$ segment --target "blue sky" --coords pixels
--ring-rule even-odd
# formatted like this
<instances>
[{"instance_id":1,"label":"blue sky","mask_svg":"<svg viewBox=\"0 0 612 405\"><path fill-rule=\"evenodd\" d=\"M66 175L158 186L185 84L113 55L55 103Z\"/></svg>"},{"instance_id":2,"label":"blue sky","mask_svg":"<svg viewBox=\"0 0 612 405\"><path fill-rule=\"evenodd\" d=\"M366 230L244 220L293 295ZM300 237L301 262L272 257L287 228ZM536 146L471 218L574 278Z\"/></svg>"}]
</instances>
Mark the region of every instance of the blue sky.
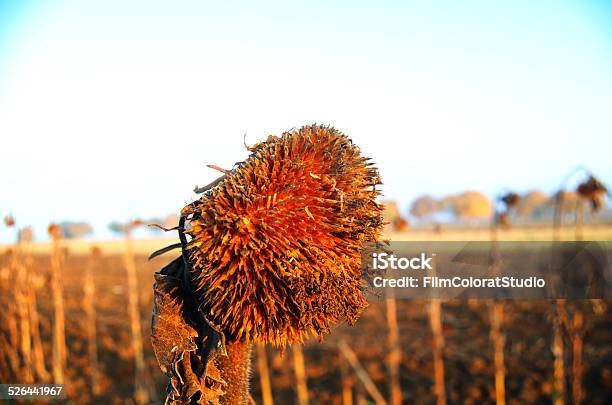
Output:
<instances>
[{"instance_id":1,"label":"blue sky","mask_svg":"<svg viewBox=\"0 0 612 405\"><path fill-rule=\"evenodd\" d=\"M101 2L0 0L0 133L4 152L0 161L0 214L11 211L21 225L34 224L40 236L49 221L88 220L102 232L109 221L164 215L178 210L193 198L192 186L209 182L219 174L204 167L208 163L228 167L248 155L242 146L243 133L252 144L271 134L312 122L331 124L347 133L381 168L386 196L405 205L423 192L438 196L470 189L494 195L502 188L553 190L568 171L582 163L610 184L612 180L612 6L606 1L539 1L307 2L109 1ZM12 236L2 229L0 241Z\"/></svg>"}]
</instances>

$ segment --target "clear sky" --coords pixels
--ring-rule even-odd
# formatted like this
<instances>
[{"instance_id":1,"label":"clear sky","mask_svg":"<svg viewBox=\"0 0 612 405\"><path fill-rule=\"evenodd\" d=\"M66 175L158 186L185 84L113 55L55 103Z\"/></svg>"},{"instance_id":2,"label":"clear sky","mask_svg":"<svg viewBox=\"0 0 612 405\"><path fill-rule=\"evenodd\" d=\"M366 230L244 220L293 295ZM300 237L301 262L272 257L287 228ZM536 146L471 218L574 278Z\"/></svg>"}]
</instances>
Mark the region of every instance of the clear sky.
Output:
<instances>
[{"instance_id":1,"label":"clear sky","mask_svg":"<svg viewBox=\"0 0 612 405\"><path fill-rule=\"evenodd\" d=\"M347 1L263 2L211 1L0 1L0 215L11 211L21 225L34 224L40 236L49 221L88 220L102 232L109 221L174 213L193 198L191 187L211 181L219 174L205 167L207 163L228 167L247 156L241 140L246 132L248 144L262 140L266 135L313 122L332 124L349 135L381 167L385 195L406 205L423 192L439 196L472 188L493 195L503 188L553 190L568 171L583 163L610 185L612 181L612 7L610 1ZM0 241L11 236L1 228Z\"/></svg>"}]
</instances>

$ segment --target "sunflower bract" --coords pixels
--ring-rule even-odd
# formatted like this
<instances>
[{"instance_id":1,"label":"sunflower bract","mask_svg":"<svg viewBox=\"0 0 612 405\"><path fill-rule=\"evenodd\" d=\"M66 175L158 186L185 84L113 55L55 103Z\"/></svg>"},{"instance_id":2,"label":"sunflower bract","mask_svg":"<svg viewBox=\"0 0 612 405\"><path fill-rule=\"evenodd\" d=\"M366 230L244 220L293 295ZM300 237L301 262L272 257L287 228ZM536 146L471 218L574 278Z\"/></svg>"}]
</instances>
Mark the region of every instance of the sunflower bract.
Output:
<instances>
[{"instance_id":1,"label":"sunflower bract","mask_svg":"<svg viewBox=\"0 0 612 405\"><path fill-rule=\"evenodd\" d=\"M182 214L187 217L189 225L185 231L191 238L188 248L192 267L191 280L198 300L211 323L225 333L227 339L270 342L280 345L301 340L311 334L320 337L342 319L352 324L366 306L361 275L361 251L365 243L378 240L383 223L381 208L376 201L380 181L377 170L352 142L342 133L330 127L314 125L285 133L279 137L273 136L251 148L251 155L224 176L223 180L197 200L183 209Z\"/></svg>"}]
</instances>

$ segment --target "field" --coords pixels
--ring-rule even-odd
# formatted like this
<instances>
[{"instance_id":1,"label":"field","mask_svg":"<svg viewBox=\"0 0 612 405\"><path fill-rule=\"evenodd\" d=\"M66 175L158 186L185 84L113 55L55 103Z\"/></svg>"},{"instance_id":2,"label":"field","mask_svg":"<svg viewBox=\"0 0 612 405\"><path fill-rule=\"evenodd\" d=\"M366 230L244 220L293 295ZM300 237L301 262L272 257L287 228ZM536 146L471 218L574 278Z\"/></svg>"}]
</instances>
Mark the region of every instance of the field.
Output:
<instances>
[{"instance_id":1,"label":"field","mask_svg":"<svg viewBox=\"0 0 612 405\"><path fill-rule=\"evenodd\" d=\"M91 242L69 242L61 269L64 289L67 354L65 381L70 404L97 403L134 404L135 363L129 312L129 294L123 240L97 243L102 252L92 260ZM310 341L303 348L309 401L313 404L371 403L371 395L338 348L340 342L348 344L383 397L390 398L388 326L385 299L374 299L355 327L341 326L322 342ZM490 302L482 300L442 302L441 322L443 339L444 384L448 403L495 404L495 353L490 337L491 324L489 316ZM505 301L503 305L505 339L506 395L508 404L552 403L554 366L553 345L553 305L547 301ZM399 371L403 403L436 403L429 301L398 300L396 304L401 358ZM569 314L579 309L584 315L584 323L578 332L582 346L582 377L583 403L603 404L612 402L612 316L609 309L611 302L568 303ZM149 341L153 274L173 257L173 252L147 263L146 254L168 242L162 240L136 241L134 248L137 278L137 297L146 372L138 377L138 382L148 391L152 404L163 401L166 380L159 369ZM52 289L48 288L52 263L50 245L40 244L22 250L24 267L18 267L43 281L28 285L35 293L45 369L50 372L53 355L52 329L54 319ZM3 245L0 249L0 299L3 309L0 316L0 381L7 382L22 382L23 365L13 370L9 361L23 362L19 350L11 345L12 334L20 334L19 329L11 331L11 310L18 310L19 301L13 301L16 276L11 247ZM298 403L294 350L266 347L266 357L274 400L278 404ZM90 268L95 288L95 320L100 392L94 396L91 383L92 372L84 270ZM486 231L449 231L440 235L425 231L393 235L394 240L475 239L488 237ZM566 347L566 384L569 397L572 385L572 345L577 341L571 330L563 336ZM253 351L252 394L257 403L262 403L259 366ZM505 234L508 239L545 239L548 231L518 230ZM585 228L585 239L611 240L610 227ZM35 373L35 382L43 381Z\"/></svg>"}]
</instances>

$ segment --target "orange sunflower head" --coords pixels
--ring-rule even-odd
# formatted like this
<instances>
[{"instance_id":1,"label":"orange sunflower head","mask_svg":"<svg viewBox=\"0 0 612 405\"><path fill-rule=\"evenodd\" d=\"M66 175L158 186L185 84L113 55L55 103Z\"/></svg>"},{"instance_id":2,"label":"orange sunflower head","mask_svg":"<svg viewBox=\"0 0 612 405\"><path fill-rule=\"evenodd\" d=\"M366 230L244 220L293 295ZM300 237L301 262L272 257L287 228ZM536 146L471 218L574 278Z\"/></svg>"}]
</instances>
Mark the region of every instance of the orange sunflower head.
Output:
<instances>
[{"instance_id":1,"label":"orange sunflower head","mask_svg":"<svg viewBox=\"0 0 612 405\"><path fill-rule=\"evenodd\" d=\"M189 235L188 256L192 267L190 278L197 299L209 321L231 340L254 340L279 344L301 340L310 334L320 337L342 319L352 324L366 306L361 275L361 252L365 243L377 241L383 225L382 210L376 201L379 191L375 188L380 182L377 170L352 142L342 133L330 127L313 125L268 138L251 149L251 156L223 176L222 180L195 202L185 207L181 214L189 221L184 233Z\"/></svg>"},{"instance_id":2,"label":"orange sunflower head","mask_svg":"<svg viewBox=\"0 0 612 405\"><path fill-rule=\"evenodd\" d=\"M51 238L55 240L56 239L61 239L63 236L63 231L60 225L59 225L55 223L51 223L48 227L48 233Z\"/></svg>"},{"instance_id":3,"label":"orange sunflower head","mask_svg":"<svg viewBox=\"0 0 612 405\"><path fill-rule=\"evenodd\" d=\"M6 216L5 216L3 221L4 221L5 226L10 227L14 226L15 224L15 220L13 216L12 215L8 215Z\"/></svg>"}]
</instances>

